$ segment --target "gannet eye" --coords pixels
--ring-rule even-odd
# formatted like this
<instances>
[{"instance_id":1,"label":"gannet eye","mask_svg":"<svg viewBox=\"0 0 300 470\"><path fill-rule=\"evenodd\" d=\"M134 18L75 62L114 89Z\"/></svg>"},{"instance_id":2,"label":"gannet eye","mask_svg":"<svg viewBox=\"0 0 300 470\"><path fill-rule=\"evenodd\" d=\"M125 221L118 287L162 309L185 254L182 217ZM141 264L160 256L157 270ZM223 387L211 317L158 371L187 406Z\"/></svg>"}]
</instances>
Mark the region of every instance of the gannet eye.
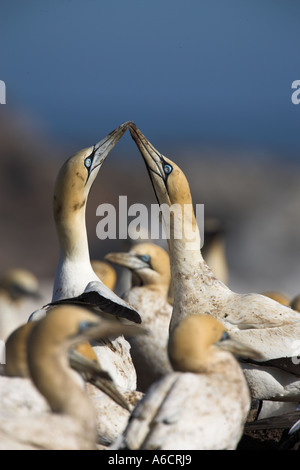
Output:
<instances>
[{"instance_id":1,"label":"gannet eye","mask_svg":"<svg viewBox=\"0 0 300 470\"><path fill-rule=\"evenodd\" d=\"M148 255L141 255L140 258L141 260L147 263L151 262L150 261L150 256Z\"/></svg>"},{"instance_id":2,"label":"gannet eye","mask_svg":"<svg viewBox=\"0 0 300 470\"><path fill-rule=\"evenodd\" d=\"M81 321L78 326L78 333L82 333L86 331L88 329L93 328L91 327L98 325L95 323L93 323L89 321Z\"/></svg>"},{"instance_id":3,"label":"gannet eye","mask_svg":"<svg viewBox=\"0 0 300 470\"><path fill-rule=\"evenodd\" d=\"M87 169L89 169L91 166L92 162L91 157L90 159L89 157L85 159L84 164Z\"/></svg>"},{"instance_id":4,"label":"gannet eye","mask_svg":"<svg viewBox=\"0 0 300 470\"><path fill-rule=\"evenodd\" d=\"M229 339L230 338L227 332L225 331L224 331L219 341L224 341Z\"/></svg>"},{"instance_id":5,"label":"gannet eye","mask_svg":"<svg viewBox=\"0 0 300 470\"><path fill-rule=\"evenodd\" d=\"M165 173L166 174L168 175L172 172L173 168L170 164L165 164L163 168Z\"/></svg>"}]
</instances>

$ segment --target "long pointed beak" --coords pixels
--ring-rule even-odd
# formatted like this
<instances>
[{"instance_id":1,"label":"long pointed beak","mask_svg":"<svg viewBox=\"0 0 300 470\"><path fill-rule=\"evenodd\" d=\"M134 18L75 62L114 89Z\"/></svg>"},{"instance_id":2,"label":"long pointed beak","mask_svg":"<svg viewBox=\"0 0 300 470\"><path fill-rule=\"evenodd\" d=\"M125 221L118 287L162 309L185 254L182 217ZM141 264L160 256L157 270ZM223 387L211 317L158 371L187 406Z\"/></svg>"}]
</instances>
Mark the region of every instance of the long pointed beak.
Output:
<instances>
[{"instance_id":1,"label":"long pointed beak","mask_svg":"<svg viewBox=\"0 0 300 470\"><path fill-rule=\"evenodd\" d=\"M105 257L105 259L117 265L131 269L135 271L140 269L149 268L149 265L140 259L135 256L134 254L129 253L125 253L119 252L121 253L108 253Z\"/></svg>"},{"instance_id":2,"label":"long pointed beak","mask_svg":"<svg viewBox=\"0 0 300 470\"><path fill-rule=\"evenodd\" d=\"M104 138L96 144L94 146L94 155L93 162L91 170L95 169L96 167L101 166L105 159L116 144L124 134L131 123L131 121L127 121L114 130L110 133Z\"/></svg>"},{"instance_id":3,"label":"long pointed beak","mask_svg":"<svg viewBox=\"0 0 300 470\"><path fill-rule=\"evenodd\" d=\"M138 147L143 158L146 164L147 168L155 173L156 172L161 176L163 176L162 165L163 160L162 156L153 146L142 133L137 127L134 123L130 123L129 126L130 133L137 146Z\"/></svg>"},{"instance_id":4,"label":"long pointed beak","mask_svg":"<svg viewBox=\"0 0 300 470\"><path fill-rule=\"evenodd\" d=\"M104 370L97 364L88 359L77 351L78 350L71 349L68 354L68 358L71 366L79 372L80 372L86 377L88 381L92 383L109 396L117 403L125 409L130 410L129 406L127 402L123 396L118 390L108 372Z\"/></svg>"},{"instance_id":5,"label":"long pointed beak","mask_svg":"<svg viewBox=\"0 0 300 470\"><path fill-rule=\"evenodd\" d=\"M165 182L165 175L163 169L163 165L167 159L159 152L152 145L141 132L134 123L130 123L129 126L130 133L138 148L144 160L154 191L157 200L159 204L166 203L170 205L170 200L168 195L168 191Z\"/></svg>"},{"instance_id":6,"label":"long pointed beak","mask_svg":"<svg viewBox=\"0 0 300 470\"><path fill-rule=\"evenodd\" d=\"M82 342L102 339L116 337L122 335L129 337L142 334L147 334L147 330L141 327L134 325L126 325L116 321L109 321L103 319L102 320L92 325L87 325L86 329L80 333L70 337L68 343L68 347L72 347Z\"/></svg>"},{"instance_id":7,"label":"long pointed beak","mask_svg":"<svg viewBox=\"0 0 300 470\"><path fill-rule=\"evenodd\" d=\"M263 358L261 354L261 353L246 345L245 345L238 341L230 337L229 339L216 343L221 349L226 350L239 357L242 358L254 359L259 360Z\"/></svg>"}]
</instances>

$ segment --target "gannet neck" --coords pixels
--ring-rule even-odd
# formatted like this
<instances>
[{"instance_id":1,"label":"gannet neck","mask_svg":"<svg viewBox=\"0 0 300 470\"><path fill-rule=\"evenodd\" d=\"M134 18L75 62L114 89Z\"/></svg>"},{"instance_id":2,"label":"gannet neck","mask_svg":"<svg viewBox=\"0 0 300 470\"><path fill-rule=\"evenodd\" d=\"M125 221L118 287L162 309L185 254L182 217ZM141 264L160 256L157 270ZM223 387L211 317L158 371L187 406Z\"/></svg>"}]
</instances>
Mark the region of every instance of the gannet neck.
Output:
<instances>
[{"instance_id":1,"label":"gannet neck","mask_svg":"<svg viewBox=\"0 0 300 470\"><path fill-rule=\"evenodd\" d=\"M85 430L91 429L94 435L95 423L94 410L84 391L83 382L78 373L71 369L68 362L66 345L59 342L55 345L51 340L51 331L47 331L47 327L41 321L30 334L28 345L28 365L31 377L35 385L40 392L47 400L52 410L57 413L69 415L80 423Z\"/></svg>"},{"instance_id":2,"label":"gannet neck","mask_svg":"<svg viewBox=\"0 0 300 470\"><path fill-rule=\"evenodd\" d=\"M75 261L85 259L89 259L89 252L85 218L86 206L86 202L91 185L91 183L86 185L86 175L84 175L84 169L82 162L83 157L91 152L91 148L80 152L65 162L58 175L55 186L53 200L53 210L60 247L60 254L61 258L67 257Z\"/></svg>"},{"instance_id":3,"label":"gannet neck","mask_svg":"<svg viewBox=\"0 0 300 470\"><path fill-rule=\"evenodd\" d=\"M6 376L23 377L29 377L29 373L27 361L27 339L30 332L35 326L35 322L29 322L24 324L17 328L10 334L5 343L6 361L4 369Z\"/></svg>"}]
</instances>

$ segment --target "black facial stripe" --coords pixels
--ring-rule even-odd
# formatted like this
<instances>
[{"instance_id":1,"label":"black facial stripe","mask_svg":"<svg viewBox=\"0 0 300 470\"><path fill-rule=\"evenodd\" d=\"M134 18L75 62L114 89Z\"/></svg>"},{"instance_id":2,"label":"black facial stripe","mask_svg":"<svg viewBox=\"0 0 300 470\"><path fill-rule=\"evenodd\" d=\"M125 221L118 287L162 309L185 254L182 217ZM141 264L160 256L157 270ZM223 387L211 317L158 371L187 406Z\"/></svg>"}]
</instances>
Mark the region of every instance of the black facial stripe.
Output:
<instances>
[{"instance_id":1,"label":"black facial stripe","mask_svg":"<svg viewBox=\"0 0 300 470\"><path fill-rule=\"evenodd\" d=\"M88 172L87 177L85 184L86 185L90 176L90 175L92 172L98 165L94 167L93 166L93 160L95 155L96 149L94 144L91 154L85 158L84 162L88 159L89 159L91 160L91 164L88 168L85 164L85 167L87 171Z\"/></svg>"}]
</instances>

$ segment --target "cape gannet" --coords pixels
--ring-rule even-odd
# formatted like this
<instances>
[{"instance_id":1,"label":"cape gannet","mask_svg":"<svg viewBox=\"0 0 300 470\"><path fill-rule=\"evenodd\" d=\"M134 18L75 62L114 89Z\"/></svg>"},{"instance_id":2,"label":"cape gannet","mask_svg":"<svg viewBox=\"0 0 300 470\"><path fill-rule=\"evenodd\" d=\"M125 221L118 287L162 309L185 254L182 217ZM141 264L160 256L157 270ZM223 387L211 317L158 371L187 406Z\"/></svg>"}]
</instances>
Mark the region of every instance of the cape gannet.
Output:
<instances>
[{"instance_id":1,"label":"cape gannet","mask_svg":"<svg viewBox=\"0 0 300 470\"><path fill-rule=\"evenodd\" d=\"M172 307L168 301L168 295L171 278L169 256L167 252L161 247L152 243L141 243L135 245L128 253L109 253L105 257L108 261L129 269L132 274L132 286L122 297L140 313L143 325L150 334L142 336L137 336L128 339L131 345L131 354L137 373L137 389L144 393L151 384L163 375L171 371L170 365L167 353L167 346L169 335L169 327L172 311Z\"/></svg>"},{"instance_id":2,"label":"cape gannet","mask_svg":"<svg viewBox=\"0 0 300 470\"><path fill-rule=\"evenodd\" d=\"M146 394L133 411L126 429L111 447L115 449L180 450L216 450L235 449L242 435L244 426L250 407L250 393L242 369L233 354L255 357L255 351L230 338L222 324L212 316L200 315L190 315L182 320L173 330L168 345L170 360L174 370L152 385Z\"/></svg>"},{"instance_id":3,"label":"cape gannet","mask_svg":"<svg viewBox=\"0 0 300 470\"><path fill-rule=\"evenodd\" d=\"M7 449L96 449L98 440L96 415L94 407L84 388L84 382L78 374L70 367L68 351L76 347L79 343L90 341L99 337L104 338L119 335L128 332L133 335L137 328L116 322L107 321L83 308L75 306L63 306L52 309L41 321L37 321L29 334L27 345L27 353L28 367L33 384L39 392L47 401L52 412L9 414L6 409L2 411L0 422L0 449Z\"/></svg>"},{"instance_id":4,"label":"cape gannet","mask_svg":"<svg viewBox=\"0 0 300 470\"><path fill-rule=\"evenodd\" d=\"M65 162L60 170L56 180L53 201L53 209L60 249L59 259L54 282L52 301L43 308L34 312L30 317L30 321L36 320L44 316L49 307L60 304L69 303L92 307L96 307L102 312L136 323L141 321L139 314L133 308L120 298L100 280L91 266L85 218L86 204L90 189L106 157L128 128L128 121L116 129L94 146L80 151ZM101 366L110 374L114 381L125 389L134 390L136 386L136 373L131 360L129 343L122 337L103 343L95 349Z\"/></svg>"},{"instance_id":5,"label":"cape gannet","mask_svg":"<svg viewBox=\"0 0 300 470\"><path fill-rule=\"evenodd\" d=\"M101 368L96 353L89 342L82 342L75 349L71 349L68 354L69 363L72 368L82 375L85 381L91 383L113 399L115 402L129 411L130 408L125 398L115 386L111 378L107 372ZM5 343L5 354L4 375L11 377L19 377L30 378L30 374L28 366L27 353L27 344L28 338L32 330L36 326L36 322L28 322L15 330L8 338Z\"/></svg>"},{"instance_id":6,"label":"cape gannet","mask_svg":"<svg viewBox=\"0 0 300 470\"><path fill-rule=\"evenodd\" d=\"M192 198L188 182L183 172L176 164L156 150L133 123L129 130L145 162L156 197L160 205L164 204L171 209L175 217L169 217L169 223L163 215L163 222L167 223L170 235L168 241L174 297L174 304L170 328L171 332L181 319L190 314L209 314L221 321L233 337L259 351L264 359L256 362L244 362L243 367L253 398L261 400L266 399L295 402L300 401L300 376L298 363L292 360L300 354L300 324L299 313L271 299L259 294L239 294L232 291L223 283L217 279L203 259L200 248L200 235L192 204Z\"/></svg>"},{"instance_id":7,"label":"cape gannet","mask_svg":"<svg viewBox=\"0 0 300 470\"><path fill-rule=\"evenodd\" d=\"M28 316L28 311L25 317L24 309L21 307L27 299L40 299L39 286L39 282L35 275L26 269L14 268L7 271L0 280L0 340L5 341L11 332L25 321Z\"/></svg>"}]
</instances>

